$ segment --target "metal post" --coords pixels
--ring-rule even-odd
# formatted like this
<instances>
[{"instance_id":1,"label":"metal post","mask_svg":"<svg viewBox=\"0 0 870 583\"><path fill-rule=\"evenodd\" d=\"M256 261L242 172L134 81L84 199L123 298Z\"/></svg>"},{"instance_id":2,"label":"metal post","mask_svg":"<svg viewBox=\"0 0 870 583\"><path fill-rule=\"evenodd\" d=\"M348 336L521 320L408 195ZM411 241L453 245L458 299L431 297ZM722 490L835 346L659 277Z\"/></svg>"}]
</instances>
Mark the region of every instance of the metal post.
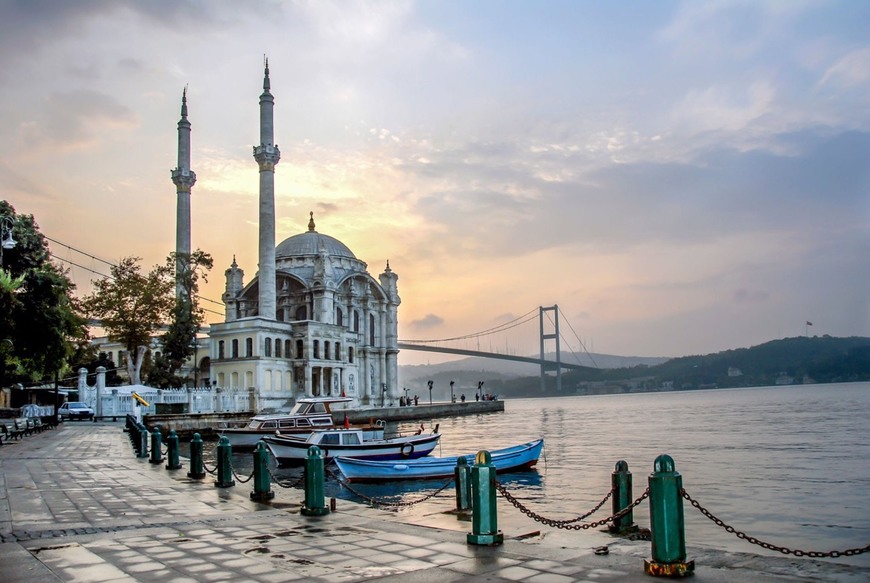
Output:
<instances>
[{"instance_id":1,"label":"metal post","mask_svg":"<svg viewBox=\"0 0 870 583\"><path fill-rule=\"evenodd\" d=\"M655 459L653 472L649 477L650 498L651 560L644 560L644 569L646 574L654 576L685 576L694 572L694 561L686 562L686 555L683 506L681 497L682 483L681 475L675 470L674 460L668 455L660 455Z\"/></svg>"},{"instance_id":2,"label":"metal post","mask_svg":"<svg viewBox=\"0 0 870 583\"><path fill-rule=\"evenodd\" d=\"M304 472L305 500L300 512L303 516L322 516L328 514L331 510L325 505L324 484L324 459L318 446L311 446L308 450L308 456L305 461Z\"/></svg>"},{"instance_id":3,"label":"metal post","mask_svg":"<svg viewBox=\"0 0 870 583\"><path fill-rule=\"evenodd\" d=\"M628 468L627 461L621 460L615 464L615 470L612 474L612 514L614 515L620 512L632 503L632 475ZM613 521L608 530L614 534L624 534L639 531L638 527L633 521L633 511L629 511L620 518Z\"/></svg>"},{"instance_id":4,"label":"metal post","mask_svg":"<svg viewBox=\"0 0 870 583\"><path fill-rule=\"evenodd\" d=\"M468 464L464 455L457 458L457 464L454 471L456 495L456 511L462 513L466 513L470 511L472 507L472 487L471 468Z\"/></svg>"},{"instance_id":5,"label":"metal post","mask_svg":"<svg viewBox=\"0 0 870 583\"><path fill-rule=\"evenodd\" d=\"M454 386L454 382L452 379L449 384L450 384L451 396L451 403L455 403Z\"/></svg>"},{"instance_id":6,"label":"metal post","mask_svg":"<svg viewBox=\"0 0 870 583\"><path fill-rule=\"evenodd\" d=\"M203 461L203 442L199 433L194 433L193 437L190 444L190 470L187 474L188 477L192 479L203 479L205 476Z\"/></svg>"},{"instance_id":7,"label":"metal post","mask_svg":"<svg viewBox=\"0 0 870 583\"><path fill-rule=\"evenodd\" d=\"M165 466L167 470L177 470L182 468L179 457L179 439L175 431L176 430L170 430L167 440L167 465Z\"/></svg>"},{"instance_id":8,"label":"metal post","mask_svg":"<svg viewBox=\"0 0 870 583\"><path fill-rule=\"evenodd\" d=\"M148 457L148 440L149 434L146 427L140 424L138 427L139 437L139 445L137 455L137 457L142 458Z\"/></svg>"},{"instance_id":9,"label":"metal post","mask_svg":"<svg viewBox=\"0 0 870 583\"><path fill-rule=\"evenodd\" d=\"M483 450L476 455L475 464L471 471L472 477L472 532L467 534L467 543L477 545L498 545L503 544L504 536L497 526L497 508L496 491L494 484L496 473L495 467L492 463L490 452Z\"/></svg>"},{"instance_id":10,"label":"metal post","mask_svg":"<svg viewBox=\"0 0 870 583\"><path fill-rule=\"evenodd\" d=\"M217 447L217 478L214 483L215 487L225 488L234 486L235 482L233 479L231 462L232 448L227 437L222 436Z\"/></svg>"},{"instance_id":11,"label":"metal post","mask_svg":"<svg viewBox=\"0 0 870 583\"><path fill-rule=\"evenodd\" d=\"M428 383L429 397L430 405L432 405L432 399L433 381L429 379Z\"/></svg>"},{"instance_id":12,"label":"metal post","mask_svg":"<svg viewBox=\"0 0 870 583\"><path fill-rule=\"evenodd\" d=\"M253 455L254 483L254 489L250 494L251 500L258 501L264 501L273 499L276 495L271 489L270 474L268 468L268 451L266 445L261 441L259 441Z\"/></svg>"},{"instance_id":13,"label":"metal post","mask_svg":"<svg viewBox=\"0 0 870 583\"><path fill-rule=\"evenodd\" d=\"M159 464L163 462L162 453L162 436L159 427L155 427L151 435L151 454L149 462L153 464Z\"/></svg>"}]
</instances>

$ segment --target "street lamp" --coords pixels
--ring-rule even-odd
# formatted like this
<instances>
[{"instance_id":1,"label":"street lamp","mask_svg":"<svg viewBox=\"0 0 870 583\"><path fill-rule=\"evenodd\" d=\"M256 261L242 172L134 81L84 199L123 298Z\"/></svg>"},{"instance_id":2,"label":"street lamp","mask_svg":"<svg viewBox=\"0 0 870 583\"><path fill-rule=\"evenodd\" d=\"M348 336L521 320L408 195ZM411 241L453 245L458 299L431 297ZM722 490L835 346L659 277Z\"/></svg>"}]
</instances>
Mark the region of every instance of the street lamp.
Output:
<instances>
[{"instance_id":1,"label":"street lamp","mask_svg":"<svg viewBox=\"0 0 870 583\"><path fill-rule=\"evenodd\" d=\"M405 387L403 387L403 389L405 393L405 403L408 404L409 402L409 389Z\"/></svg>"},{"instance_id":2,"label":"street lamp","mask_svg":"<svg viewBox=\"0 0 870 583\"><path fill-rule=\"evenodd\" d=\"M0 217L0 267L2 267L3 257L3 250L10 250L16 247L17 243L12 237L13 221L11 216Z\"/></svg>"},{"instance_id":3,"label":"street lamp","mask_svg":"<svg viewBox=\"0 0 870 583\"><path fill-rule=\"evenodd\" d=\"M480 398L481 401L483 401L483 389L484 381L479 381L478 384L478 391Z\"/></svg>"},{"instance_id":4,"label":"street lamp","mask_svg":"<svg viewBox=\"0 0 870 583\"><path fill-rule=\"evenodd\" d=\"M428 383L429 397L430 405L432 405L432 397L433 381L429 379Z\"/></svg>"},{"instance_id":5,"label":"street lamp","mask_svg":"<svg viewBox=\"0 0 870 583\"><path fill-rule=\"evenodd\" d=\"M451 403L455 403L454 386L454 382L452 379L449 384L450 384L451 396Z\"/></svg>"}]
</instances>

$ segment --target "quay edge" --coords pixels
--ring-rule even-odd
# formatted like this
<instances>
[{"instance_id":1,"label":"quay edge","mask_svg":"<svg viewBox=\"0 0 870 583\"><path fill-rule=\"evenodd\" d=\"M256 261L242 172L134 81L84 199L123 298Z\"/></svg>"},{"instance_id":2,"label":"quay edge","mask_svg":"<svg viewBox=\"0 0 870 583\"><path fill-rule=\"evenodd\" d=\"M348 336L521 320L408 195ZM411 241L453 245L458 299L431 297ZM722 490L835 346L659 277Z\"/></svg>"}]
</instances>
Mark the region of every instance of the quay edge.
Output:
<instances>
[{"instance_id":1,"label":"quay edge","mask_svg":"<svg viewBox=\"0 0 870 583\"><path fill-rule=\"evenodd\" d=\"M333 418L339 426L343 421L343 416L347 413L348 421L353 424L367 423L373 420L383 420L389 422L414 421L428 422L434 419L500 412L504 412L504 401L467 401L463 403L446 403L420 404L416 406L394 407L380 407L360 409L342 409L338 407L333 408ZM203 439L214 439L219 435L221 427L228 422L235 424L247 421L255 413L251 412L236 413L186 414L152 414L143 416L143 424L151 431L158 426L164 435L173 429L181 440L189 441L194 433L199 433Z\"/></svg>"}]
</instances>

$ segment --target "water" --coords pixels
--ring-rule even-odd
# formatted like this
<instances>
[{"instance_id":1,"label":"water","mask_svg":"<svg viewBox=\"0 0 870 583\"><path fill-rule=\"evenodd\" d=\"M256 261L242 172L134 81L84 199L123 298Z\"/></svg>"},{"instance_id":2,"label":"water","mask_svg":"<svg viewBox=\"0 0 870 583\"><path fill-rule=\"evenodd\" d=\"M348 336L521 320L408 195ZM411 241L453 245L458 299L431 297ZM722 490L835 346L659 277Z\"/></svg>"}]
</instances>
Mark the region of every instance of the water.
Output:
<instances>
[{"instance_id":1,"label":"water","mask_svg":"<svg viewBox=\"0 0 870 583\"><path fill-rule=\"evenodd\" d=\"M428 432L437 422L443 435L439 456L501 448L543 435L546 447L537 471L504 476L499 479L530 508L549 518L571 518L590 510L609 490L615 461L626 460L633 475L635 497L644 490L655 458L664 452L672 456L688 493L722 520L747 534L776 545L813 551L843 550L870 545L870 422L870 383L841 384L534 399L506 400L504 413L424 421ZM729 534L685 503L687 544L742 552L771 553ZM356 490L372 497L412 501L437 489L441 483L417 482L391 485L353 485ZM499 524L524 519L527 530L547 530L508 506L499 505ZM348 489L330 480L326 495L358 500ZM635 509L634 519L641 527L649 524L646 502ZM426 506L436 502L451 508L453 491L449 488ZM870 567L870 554L837 561ZM605 518L611 508L609 502L589 520ZM275 471L287 479L300 475L298 469ZM241 473L250 456L233 461ZM398 429L411 432L420 423L402 424Z\"/></svg>"}]
</instances>

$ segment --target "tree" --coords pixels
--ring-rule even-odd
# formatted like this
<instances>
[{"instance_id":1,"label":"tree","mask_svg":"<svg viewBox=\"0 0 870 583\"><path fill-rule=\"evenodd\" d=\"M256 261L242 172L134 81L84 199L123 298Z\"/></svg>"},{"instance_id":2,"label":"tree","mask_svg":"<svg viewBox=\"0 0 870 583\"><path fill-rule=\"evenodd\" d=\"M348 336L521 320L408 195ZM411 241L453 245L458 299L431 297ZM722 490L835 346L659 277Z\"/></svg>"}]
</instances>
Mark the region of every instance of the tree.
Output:
<instances>
[{"instance_id":1,"label":"tree","mask_svg":"<svg viewBox=\"0 0 870 583\"><path fill-rule=\"evenodd\" d=\"M75 286L68 277L66 271L51 263L49 248L32 215L17 215L14 208L6 201L0 201L0 217L9 217L12 222L12 231L16 244L13 248L4 250L2 267L0 274L0 385L9 382L24 382L50 379L66 369L77 345L88 341L86 321L82 316L80 307L72 295Z\"/></svg>"},{"instance_id":2,"label":"tree","mask_svg":"<svg viewBox=\"0 0 870 583\"><path fill-rule=\"evenodd\" d=\"M166 268L171 269L178 265L185 266L177 277L176 298L169 327L161 339L163 353L155 359L152 371L148 378L151 384L162 387L180 386L191 380L187 377L182 377L178 373L194 353L198 333L205 320L204 310L200 307L198 298L199 280L207 282L208 271L213 267L213 260L210 254L198 249L185 258L173 252L167 259Z\"/></svg>"},{"instance_id":3,"label":"tree","mask_svg":"<svg viewBox=\"0 0 870 583\"><path fill-rule=\"evenodd\" d=\"M144 360L152 339L167 320L174 303L174 284L171 267L156 265L148 274L142 274L138 257L124 257L118 265L110 267L110 278L94 281L94 291L83 299L83 303L89 316L101 321L110 341L121 343L127 349L127 367L132 384L139 384Z\"/></svg>"}]
</instances>

